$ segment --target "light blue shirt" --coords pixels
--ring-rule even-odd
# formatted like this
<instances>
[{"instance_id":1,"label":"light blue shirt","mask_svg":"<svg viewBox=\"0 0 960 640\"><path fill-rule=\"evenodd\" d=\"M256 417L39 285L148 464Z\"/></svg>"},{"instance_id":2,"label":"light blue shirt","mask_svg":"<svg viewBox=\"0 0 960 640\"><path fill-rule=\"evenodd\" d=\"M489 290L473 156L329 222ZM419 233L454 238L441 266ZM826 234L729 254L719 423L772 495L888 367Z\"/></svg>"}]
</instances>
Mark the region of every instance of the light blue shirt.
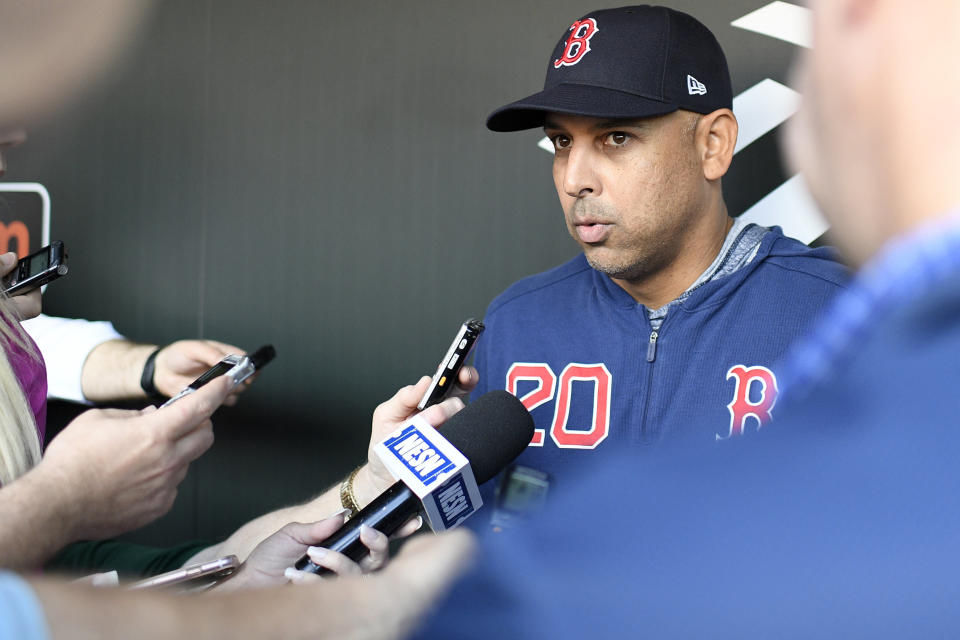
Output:
<instances>
[{"instance_id":1,"label":"light blue shirt","mask_svg":"<svg viewBox=\"0 0 960 640\"><path fill-rule=\"evenodd\" d=\"M942 278L960 270L960 209L956 209L909 234L894 238L860 271L847 289L837 296L832 306L804 339L800 340L777 371L780 384L779 402L787 398L793 401L802 400L814 383L822 382L831 376L834 365L848 352L857 348L861 335L888 310L892 304L908 305L941 282Z\"/></svg>"},{"instance_id":2,"label":"light blue shirt","mask_svg":"<svg viewBox=\"0 0 960 640\"><path fill-rule=\"evenodd\" d=\"M15 574L5 571L0 571L0 640L47 640L49 635L42 608L38 600L29 585L21 578Z\"/></svg>"}]
</instances>

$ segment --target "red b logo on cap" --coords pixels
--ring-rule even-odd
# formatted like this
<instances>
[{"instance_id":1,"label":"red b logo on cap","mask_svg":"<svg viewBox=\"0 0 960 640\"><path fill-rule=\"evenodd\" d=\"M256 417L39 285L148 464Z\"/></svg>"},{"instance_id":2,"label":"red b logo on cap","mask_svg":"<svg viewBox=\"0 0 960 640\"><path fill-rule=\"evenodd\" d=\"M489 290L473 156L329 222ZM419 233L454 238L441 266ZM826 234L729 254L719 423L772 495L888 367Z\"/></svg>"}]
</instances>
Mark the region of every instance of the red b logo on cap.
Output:
<instances>
[{"instance_id":1,"label":"red b logo on cap","mask_svg":"<svg viewBox=\"0 0 960 640\"><path fill-rule=\"evenodd\" d=\"M586 18L575 22L570 27L571 34L565 42L563 54L560 58L554 61L553 66L559 68L564 65L573 65L580 61L585 54L590 51L589 40L599 31L595 18Z\"/></svg>"}]
</instances>

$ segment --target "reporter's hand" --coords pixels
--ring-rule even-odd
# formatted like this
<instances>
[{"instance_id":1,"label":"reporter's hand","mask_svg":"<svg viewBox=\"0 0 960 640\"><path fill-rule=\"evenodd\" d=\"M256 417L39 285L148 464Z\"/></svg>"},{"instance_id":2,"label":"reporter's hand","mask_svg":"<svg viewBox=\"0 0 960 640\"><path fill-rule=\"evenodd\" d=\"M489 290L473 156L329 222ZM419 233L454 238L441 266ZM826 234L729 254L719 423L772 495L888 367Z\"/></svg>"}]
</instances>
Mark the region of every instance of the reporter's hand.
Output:
<instances>
[{"instance_id":1,"label":"reporter's hand","mask_svg":"<svg viewBox=\"0 0 960 640\"><path fill-rule=\"evenodd\" d=\"M387 563L389 542L387 536L369 527L362 528L360 538L371 553L357 564L343 554L315 546L337 531L344 523L343 514L337 514L313 524L291 523L261 542L252 552L236 575L219 587L219 591L243 588L259 588L286 584L289 580L297 583L322 579L317 575L296 570L292 567L306 552L316 564L326 568L338 575L355 575L377 570Z\"/></svg>"},{"instance_id":2,"label":"reporter's hand","mask_svg":"<svg viewBox=\"0 0 960 640\"><path fill-rule=\"evenodd\" d=\"M8 297L10 301L22 320L33 318L40 314L42 306L41 292L39 288L27 293ZM18 263L17 253L12 252L8 252L0 255L0 278L5 276L15 269Z\"/></svg>"},{"instance_id":3,"label":"reporter's hand","mask_svg":"<svg viewBox=\"0 0 960 640\"><path fill-rule=\"evenodd\" d=\"M354 491L363 506L371 501L396 481L374 452L374 446L417 413L417 405L429 386L430 378L424 375L417 384L403 387L391 398L377 407L373 414L371 434L368 450L368 462L357 474L354 481ZM469 366L462 368L458 378L457 391L449 398L424 410L421 415L431 426L438 427L464 407L464 403L460 396L464 396L475 387L479 378L475 369Z\"/></svg>"},{"instance_id":4,"label":"reporter's hand","mask_svg":"<svg viewBox=\"0 0 960 640\"><path fill-rule=\"evenodd\" d=\"M224 357L231 354L244 355L245 351L232 345L210 340L182 340L170 344L159 351L155 360L154 384L158 391L169 397L174 396ZM230 406L236 403L238 395L250 385L256 376L252 376L234 389L223 404Z\"/></svg>"},{"instance_id":5,"label":"reporter's hand","mask_svg":"<svg viewBox=\"0 0 960 640\"><path fill-rule=\"evenodd\" d=\"M407 543L389 566L377 576L377 582L389 593L398 593L402 591L426 604L433 603L440 594L457 577L471 565L475 558L476 550L476 538L470 530L465 528L457 528L443 533L418 536Z\"/></svg>"},{"instance_id":6,"label":"reporter's hand","mask_svg":"<svg viewBox=\"0 0 960 640\"><path fill-rule=\"evenodd\" d=\"M473 560L476 546L474 537L468 530L460 528L437 535L424 535L410 541L384 570L366 579L345 578L336 585L340 593L352 593L351 601L360 603L354 609L362 614L362 636L366 638L395 639L407 638L426 613L450 587L455 579L465 571Z\"/></svg>"},{"instance_id":7,"label":"reporter's hand","mask_svg":"<svg viewBox=\"0 0 960 640\"><path fill-rule=\"evenodd\" d=\"M232 381L222 376L192 394L163 409L148 408L142 411L110 410L88 410L73 421L50 443L42 460L35 470L49 479L49 484L57 494L50 500L59 500L66 512L74 539L101 538L119 534L147 524L167 512L173 504L179 484L186 475L189 464L211 446L214 439L210 417L231 390Z\"/></svg>"}]
</instances>

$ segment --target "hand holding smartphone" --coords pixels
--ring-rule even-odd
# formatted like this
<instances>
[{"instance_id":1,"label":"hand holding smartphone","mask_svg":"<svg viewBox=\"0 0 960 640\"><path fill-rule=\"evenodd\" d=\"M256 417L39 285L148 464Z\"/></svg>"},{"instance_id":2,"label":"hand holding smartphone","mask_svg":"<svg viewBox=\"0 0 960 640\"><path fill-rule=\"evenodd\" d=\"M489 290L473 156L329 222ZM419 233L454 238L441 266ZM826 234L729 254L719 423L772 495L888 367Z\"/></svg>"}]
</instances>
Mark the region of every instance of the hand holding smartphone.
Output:
<instances>
[{"instance_id":1,"label":"hand holding smartphone","mask_svg":"<svg viewBox=\"0 0 960 640\"><path fill-rule=\"evenodd\" d=\"M460 369L469 356L471 351L484 327L481 321L469 317L461 326L432 379L430 385L418 404L417 409L422 411L428 407L441 402L452 387L455 386Z\"/></svg>"},{"instance_id":2,"label":"hand holding smartphone","mask_svg":"<svg viewBox=\"0 0 960 640\"><path fill-rule=\"evenodd\" d=\"M214 379L222 375L226 375L232 378L236 385L248 378L261 368L274 359L276 352L272 345L266 345L248 356L232 355L225 356L222 360L205 372L181 391L164 403L161 408L168 406L180 399L196 391Z\"/></svg>"},{"instance_id":3,"label":"hand holding smartphone","mask_svg":"<svg viewBox=\"0 0 960 640\"><path fill-rule=\"evenodd\" d=\"M48 246L19 260L17 266L0 281L0 285L8 296L12 296L26 294L43 285L68 273L66 250L62 241L55 241Z\"/></svg>"},{"instance_id":4,"label":"hand holding smartphone","mask_svg":"<svg viewBox=\"0 0 960 640\"><path fill-rule=\"evenodd\" d=\"M241 564L236 555L230 555L213 561L191 565L133 583L126 588L130 590L136 590L150 588L178 586L179 591L196 591L208 589L213 586L219 581L235 573Z\"/></svg>"}]
</instances>

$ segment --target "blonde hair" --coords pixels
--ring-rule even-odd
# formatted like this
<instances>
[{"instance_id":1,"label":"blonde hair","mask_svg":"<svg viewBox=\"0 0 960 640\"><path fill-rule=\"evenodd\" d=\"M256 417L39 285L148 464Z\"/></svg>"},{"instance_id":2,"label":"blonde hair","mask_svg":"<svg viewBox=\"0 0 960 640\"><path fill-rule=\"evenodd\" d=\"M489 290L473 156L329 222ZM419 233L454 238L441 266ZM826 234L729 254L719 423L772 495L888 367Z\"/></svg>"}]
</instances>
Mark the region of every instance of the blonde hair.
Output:
<instances>
[{"instance_id":1,"label":"blonde hair","mask_svg":"<svg viewBox=\"0 0 960 640\"><path fill-rule=\"evenodd\" d=\"M41 445L34 415L8 357L9 351L14 345L39 362L40 356L22 328L18 311L6 295L0 292L0 485L8 484L37 464L41 457Z\"/></svg>"}]
</instances>

